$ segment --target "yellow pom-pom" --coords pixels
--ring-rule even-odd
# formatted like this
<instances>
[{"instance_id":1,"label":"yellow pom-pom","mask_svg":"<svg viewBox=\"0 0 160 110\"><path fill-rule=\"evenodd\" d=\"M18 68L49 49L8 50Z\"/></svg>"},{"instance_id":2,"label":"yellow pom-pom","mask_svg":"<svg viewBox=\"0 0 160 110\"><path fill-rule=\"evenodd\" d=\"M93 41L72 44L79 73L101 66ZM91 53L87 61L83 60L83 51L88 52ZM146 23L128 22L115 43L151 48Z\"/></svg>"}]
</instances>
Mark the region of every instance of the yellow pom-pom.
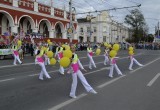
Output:
<instances>
[{"instance_id":1,"label":"yellow pom-pom","mask_svg":"<svg viewBox=\"0 0 160 110\"><path fill-rule=\"evenodd\" d=\"M65 45L65 50L70 50L70 46L69 45Z\"/></svg>"},{"instance_id":2,"label":"yellow pom-pom","mask_svg":"<svg viewBox=\"0 0 160 110\"><path fill-rule=\"evenodd\" d=\"M129 47L129 51L133 51L133 47Z\"/></svg>"},{"instance_id":3,"label":"yellow pom-pom","mask_svg":"<svg viewBox=\"0 0 160 110\"><path fill-rule=\"evenodd\" d=\"M47 41L49 44L50 40L50 39L48 39Z\"/></svg>"},{"instance_id":4,"label":"yellow pom-pom","mask_svg":"<svg viewBox=\"0 0 160 110\"><path fill-rule=\"evenodd\" d=\"M113 46L110 44L108 44L107 47L110 48Z\"/></svg>"},{"instance_id":5,"label":"yellow pom-pom","mask_svg":"<svg viewBox=\"0 0 160 110\"><path fill-rule=\"evenodd\" d=\"M135 53L133 51L129 51L129 55L133 55Z\"/></svg>"},{"instance_id":6,"label":"yellow pom-pom","mask_svg":"<svg viewBox=\"0 0 160 110\"><path fill-rule=\"evenodd\" d=\"M100 49L96 49L96 55L100 55L101 51Z\"/></svg>"},{"instance_id":7,"label":"yellow pom-pom","mask_svg":"<svg viewBox=\"0 0 160 110\"><path fill-rule=\"evenodd\" d=\"M17 43L19 47L20 46L22 45L22 41L20 40L19 39Z\"/></svg>"},{"instance_id":8,"label":"yellow pom-pom","mask_svg":"<svg viewBox=\"0 0 160 110\"><path fill-rule=\"evenodd\" d=\"M50 65L55 65L56 63L56 62L55 58L51 58L50 61Z\"/></svg>"},{"instance_id":9,"label":"yellow pom-pom","mask_svg":"<svg viewBox=\"0 0 160 110\"><path fill-rule=\"evenodd\" d=\"M53 45L53 43L52 42L48 42L49 45Z\"/></svg>"},{"instance_id":10,"label":"yellow pom-pom","mask_svg":"<svg viewBox=\"0 0 160 110\"><path fill-rule=\"evenodd\" d=\"M111 58L115 57L117 54L118 53L114 50L111 50L109 54Z\"/></svg>"},{"instance_id":11,"label":"yellow pom-pom","mask_svg":"<svg viewBox=\"0 0 160 110\"><path fill-rule=\"evenodd\" d=\"M68 57L64 57L60 59L60 65L63 67L68 67L70 64L70 59Z\"/></svg>"},{"instance_id":12,"label":"yellow pom-pom","mask_svg":"<svg viewBox=\"0 0 160 110\"><path fill-rule=\"evenodd\" d=\"M48 51L47 54L48 58L52 58L54 54L53 53L52 51Z\"/></svg>"},{"instance_id":13,"label":"yellow pom-pom","mask_svg":"<svg viewBox=\"0 0 160 110\"><path fill-rule=\"evenodd\" d=\"M72 51L70 50L66 50L64 51L63 52L63 57L73 58L72 57Z\"/></svg>"},{"instance_id":14,"label":"yellow pom-pom","mask_svg":"<svg viewBox=\"0 0 160 110\"><path fill-rule=\"evenodd\" d=\"M108 45L107 41L106 43L105 41L104 46L106 46L107 48Z\"/></svg>"},{"instance_id":15,"label":"yellow pom-pom","mask_svg":"<svg viewBox=\"0 0 160 110\"><path fill-rule=\"evenodd\" d=\"M114 44L113 46L113 50L118 51L120 47L119 44Z\"/></svg>"}]
</instances>

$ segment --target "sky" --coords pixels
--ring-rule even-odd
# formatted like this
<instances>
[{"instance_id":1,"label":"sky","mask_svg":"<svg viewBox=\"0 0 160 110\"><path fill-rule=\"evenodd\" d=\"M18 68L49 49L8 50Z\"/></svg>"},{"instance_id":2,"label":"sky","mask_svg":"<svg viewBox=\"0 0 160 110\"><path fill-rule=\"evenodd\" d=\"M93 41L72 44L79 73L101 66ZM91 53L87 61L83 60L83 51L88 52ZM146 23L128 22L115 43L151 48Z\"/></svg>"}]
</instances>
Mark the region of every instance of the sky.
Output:
<instances>
[{"instance_id":1,"label":"sky","mask_svg":"<svg viewBox=\"0 0 160 110\"><path fill-rule=\"evenodd\" d=\"M75 7L77 13L82 12L87 12L91 11L108 9L117 8L133 6L137 6L137 5L141 4L141 6L142 7L138 8L143 14L147 24L149 28L149 33L150 33L154 34L155 30L155 26L159 25L158 24L158 21L160 21L160 0L72 0L73 2L73 7ZM112 17L113 15L112 19L117 21L121 23L124 23L124 19L127 14L130 14L130 10L134 9L135 8L131 8L127 9L119 10L109 11L109 12ZM53 4L53 7L56 7L64 9L68 9L68 4L70 0L52 0ZM39 2L43 3L47 5L49 5L51 4L51 0L36 0ZM88 15L86 14L82 15L78 15L78 18L85 17ZM97 13L93 14L96 16Z\"/></svg>"}]
</instances>

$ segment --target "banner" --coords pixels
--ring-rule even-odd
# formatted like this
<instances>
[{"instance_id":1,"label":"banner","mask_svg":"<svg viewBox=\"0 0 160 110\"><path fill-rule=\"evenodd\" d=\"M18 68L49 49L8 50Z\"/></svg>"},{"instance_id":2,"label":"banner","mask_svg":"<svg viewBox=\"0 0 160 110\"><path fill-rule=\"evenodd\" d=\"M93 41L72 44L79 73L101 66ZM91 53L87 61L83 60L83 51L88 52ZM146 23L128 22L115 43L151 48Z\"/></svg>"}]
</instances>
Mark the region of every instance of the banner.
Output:
<instances>
[{"instance_id":1,"label":"banner","mask_svg":"<svg viewBox=\"0 0 160 110\"><path fill-rule=\"evenodd\" d=\"M12 53L11 49L0 49L0 55L8 55L12 54Z\"/></svg>"}]
</instances>

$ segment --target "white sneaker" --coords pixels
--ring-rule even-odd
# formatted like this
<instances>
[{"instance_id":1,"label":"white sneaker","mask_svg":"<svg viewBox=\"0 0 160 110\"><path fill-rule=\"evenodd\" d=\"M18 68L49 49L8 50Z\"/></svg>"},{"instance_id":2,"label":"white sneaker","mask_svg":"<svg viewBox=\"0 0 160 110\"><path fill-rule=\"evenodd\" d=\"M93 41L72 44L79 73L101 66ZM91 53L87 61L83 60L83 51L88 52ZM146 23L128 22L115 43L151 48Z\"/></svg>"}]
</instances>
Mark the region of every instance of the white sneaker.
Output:
<instances>
[{"instance_id":1,"label":"white sneaker","mask_svg":"<svg viewBox=\"0 0 160 110\"><path fill-rule=\"evenodd\" d=\"M134 69L130 68L128 69L132 71Z\"/></svg>"},{"instance_id":2,"label":"white sneaker","mask_svg":"<svg viewBox=\"0 0 160 110\"><path fill-rule=\"evenodd\" d=\"M51 79L50 75L49 77L46 78Z\"/></svg>"},{"instance_id":3,"label":"white sneaker","mask_svg":"<svg viewBox=\"0 0 160 110\"><path fill-rule=\"evenodd\" d=\"M70 95L71 98L78 98L74 95Z\"/></svg>"},{"instance_id":4,"label":"white sneaker","mask_svg":"<svg viewBox=\"0 0 160 110\"><path fill-rule=\"evenodd\" d=\"M43 80L43 78L38 78L41 80Z\"/></svg>"},{"instance_id":5,"label":"white sneaker","mask_svg":"<svg viewBox=\"0 0 160 110\"><path fill-rule=\"evenodd\" d=\"M61 72L59 69L60 74L64 75L64 72Z\"/></svg>"},{"instance_id":6,"label":"white sneaker","mask_svg":"<svg viewBox=\"0 0 160 110\"><path fill-rule=\"evenodd\" d=\"M18 64L14 64L12 65L16 65Z\"/></svg>"},{"instance_id":7,"label":"white sneaker","mask_svg":"<svg viewBox=\"0 0 160 110\"><path fill-rule=\"evenodd\" d=\"M140 67L143 67L145 65L140 65Z\"/></svg>"},{"instance_id":8,"label":"white sneaker","mask_svg":"<svg viewBox=\"0 0 160 110\"><path fill-rule=\"evenodd\" d=\"M110 78L113 78L113 76L109 75Z\"/></svg>"},{"instance_id":9,"label":"white sneaker","mask_svg":"<svg viewBox=\"0 0 160 110\"><path fill-rule=\"evenodd\" d=\"M95 94L97 94L97 92L93 89L92 89L88 92Z\"/></svg>"},{"instance_id":10,"label":"white sneaker","mask_svg":"<svg viewBox=\"0 0 160 110\"><path fill-rule=\"evenodd\" d=\"M106 66L108 64L103 64Z\"/></svg>"},{"instance_id":11,"label":"white sneaker","mask_svg":"<svg viewBox=\"0 0 160 110\"><path fill-rule=\"evenodd\" d=\"M91 69L93 68L89 67L90 70L93 70Z\"/></svg>"}]
</instances>

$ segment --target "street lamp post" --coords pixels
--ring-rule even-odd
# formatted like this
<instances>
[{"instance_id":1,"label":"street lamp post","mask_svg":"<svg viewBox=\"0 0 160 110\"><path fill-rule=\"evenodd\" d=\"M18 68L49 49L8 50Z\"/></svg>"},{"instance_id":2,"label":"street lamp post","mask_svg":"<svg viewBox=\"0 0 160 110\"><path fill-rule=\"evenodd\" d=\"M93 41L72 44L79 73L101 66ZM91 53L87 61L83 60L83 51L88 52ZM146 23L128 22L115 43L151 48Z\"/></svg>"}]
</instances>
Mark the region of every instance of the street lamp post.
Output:
<instances>
[{"instance_id":1,"label":"street lamp post","mask_svg":"<svg viewBox=\"0 0 160 110\"><path fill-rule=\"evenodd\" d=\"M91 27L92 28L91 22L92 24L91 20L95 18L91 15L90 16L90 12L88 16L87 14L87 20L90 21L90 28L89 35L90 39L89 37L89 42L91 42L92 31Z\"/></svg>"}]
</instances>

